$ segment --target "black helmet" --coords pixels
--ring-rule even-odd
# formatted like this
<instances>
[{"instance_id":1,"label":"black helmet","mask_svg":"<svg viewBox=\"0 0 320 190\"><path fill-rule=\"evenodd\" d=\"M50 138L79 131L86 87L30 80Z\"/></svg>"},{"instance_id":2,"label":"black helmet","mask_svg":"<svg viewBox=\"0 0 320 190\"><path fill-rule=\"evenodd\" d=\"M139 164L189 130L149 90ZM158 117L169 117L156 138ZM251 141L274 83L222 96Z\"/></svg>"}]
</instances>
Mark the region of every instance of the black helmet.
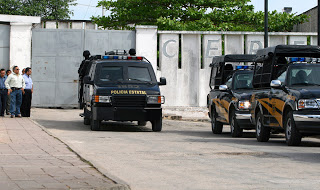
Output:
<instances>
[{"instance_id":1,"label":"black helmet","mask_svg":"<svg viewBox=\"0 0 320 190\"><path fill-rule=\"evenodd\" d=\"M87 50L86 49L83 53L84 58L85 57L89 57L90 56L90 52Z\"/></svg>"}]
</instances>

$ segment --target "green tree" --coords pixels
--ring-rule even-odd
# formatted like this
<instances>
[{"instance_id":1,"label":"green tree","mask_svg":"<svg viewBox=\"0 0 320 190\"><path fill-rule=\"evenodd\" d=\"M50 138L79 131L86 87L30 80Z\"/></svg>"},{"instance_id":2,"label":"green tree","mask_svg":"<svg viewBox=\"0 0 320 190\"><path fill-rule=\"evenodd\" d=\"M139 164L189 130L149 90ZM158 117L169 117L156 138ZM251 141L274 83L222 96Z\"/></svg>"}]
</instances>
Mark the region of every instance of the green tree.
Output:
<instances>
[{"instance_id":1,"label":"green tree","mask_svg":"<svg viewBox=\"0 0 320 190\"><path fill-rule=\"evenodd\" d=\"M113 29L133 29L135 25L157 25L160 30L186 30L209 31L264 31L264 13L260 11L258 12L254 12L254 6L247 4L252 0L152 0L103 0L98 3L98 6L103 6L112 13L110 15L102 17L92 17L93 21L104 28ZM307 17L306 15L297 16L296 14L280 13L274 11L269 13L269 31L291 31L294 25L306 21Z\"/></svg>"},{"instance_id":2,"label":"green tree","mask_svg":"<svg viewBox=\"0 0 320 190\"><path fill-rule=\"evenodd\" d=\"M40 16L44 19L51 19L58 20L69 19L73 13L70 9L69 11L69 6L73 5L77 5L73 2L76 0L0 0L0 14L18 15L35 16Z\"/></svg>"}]
</instances>

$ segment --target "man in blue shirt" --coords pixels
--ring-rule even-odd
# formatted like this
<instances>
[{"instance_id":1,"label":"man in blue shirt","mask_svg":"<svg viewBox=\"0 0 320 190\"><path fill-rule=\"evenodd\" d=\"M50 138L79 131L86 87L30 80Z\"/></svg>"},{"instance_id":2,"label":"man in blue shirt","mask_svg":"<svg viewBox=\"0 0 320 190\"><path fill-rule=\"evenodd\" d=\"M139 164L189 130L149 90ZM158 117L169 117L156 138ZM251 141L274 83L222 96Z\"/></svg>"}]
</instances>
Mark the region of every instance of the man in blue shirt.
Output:
<instances>
[{"instance_id":1,"label":"man in blue shirt","mask_svg":"<svg viewBox=\"0 0 320 190\"><path fill-rule=\"evenodd\" d=\"M4 112L6 108L6 102L8 91L5 85L5 81L7 77L5 75L5 69L1 69L0 72L0 117L4 117Z\"/></svg>"},{"instance_id":2,"label":"man in blue shirt","mask_svg":"<svg viewBox=\"0 0 320 190\"><path fill-rule=\"evenodd\" d=\"M25 74L23 74L23 76L26 86L24 90L25 94L24 92L22 99L21 112L22 117L30 117L31 104L33 89L33 84L32 80L30 76L32 72L31 68L30 67L26 67L28 68L25 68Z\"/></svg>"}]
</instances>

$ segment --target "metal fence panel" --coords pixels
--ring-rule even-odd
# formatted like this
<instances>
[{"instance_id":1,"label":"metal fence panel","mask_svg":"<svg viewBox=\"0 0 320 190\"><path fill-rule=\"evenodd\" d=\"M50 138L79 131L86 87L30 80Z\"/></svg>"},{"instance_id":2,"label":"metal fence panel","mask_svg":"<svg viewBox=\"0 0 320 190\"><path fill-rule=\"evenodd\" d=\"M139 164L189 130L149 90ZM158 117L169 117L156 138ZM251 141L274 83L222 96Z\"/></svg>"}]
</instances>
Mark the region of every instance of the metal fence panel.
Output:
<instances>
[{"instance_id":1,"label":"metal fence panel","mask_svg":"<svg viewBox=\"0 0 320 190\"><path fill-rule=\"evenodd\" d=\"M33 106L40 107L77 107L78 103L78 74L77 72L83 58L82 54L84 50L89 50L92 55L97 54L104 54L105 51L110 51L116 49L126 49L135 48L135 31L107 31L85 30L55 29L33 29L32 34L32 67L33 71L32 76L34 84Z\"/></svg>"},{"instance_id":2,"label":"metal fence panel","mask_svg":"<svg viewBox=\"0 0 320 190\"><path fill-rule=\"evenodd\" d=\"M2 24L0 24L0 69L2 68L9 69L9 58L10 40L10 25Z\"/></svg>"}]
</instances>

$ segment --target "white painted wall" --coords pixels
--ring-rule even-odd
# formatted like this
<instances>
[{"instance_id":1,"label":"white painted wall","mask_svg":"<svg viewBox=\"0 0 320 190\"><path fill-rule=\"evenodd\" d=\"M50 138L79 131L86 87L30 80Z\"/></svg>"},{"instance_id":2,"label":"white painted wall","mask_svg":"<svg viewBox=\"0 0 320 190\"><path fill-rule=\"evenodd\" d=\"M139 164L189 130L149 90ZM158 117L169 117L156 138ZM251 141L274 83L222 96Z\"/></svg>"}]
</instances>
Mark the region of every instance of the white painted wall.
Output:
<instances>
[{"instance_id":1,"label":"white painted wall","mask_svg":"<svg viewBox=\"0 0 320 190\"><path fill-rule=\"evenodd\" d=\"M32 24L18 23L11 23L10 38L10 69L14 66L18 66L22 69L23 68L30 67L31 65L31 32Z\"/></svg>"},{"instance_id":2,"label":"white painted wall","mask_svg":"<svg viewBox=\"0 0 320 190\"><path fill-rule=\"evenodd\" d=\"M31 31L33 23L40 23L41 19L40 17L27 16L9 15L0 15L0 22L6 22L10 23L10 49L9 62L10 68L11 68L16 65L20 67L21 68L30 67L31 63Z\"/></svg>"},{"instance_id":3,"label":"white painted wall","mask_svg":"<svg viewBox=\"0 0 320 190\"><path fill-rule=\"evenodd\" d=\"M136 26L136 51L137 55L140 55L145 57L151 62L153 67L156 72L157 70L157 47L158 43L157 36L157 26Z\"/></svg>"}]
</instances>

